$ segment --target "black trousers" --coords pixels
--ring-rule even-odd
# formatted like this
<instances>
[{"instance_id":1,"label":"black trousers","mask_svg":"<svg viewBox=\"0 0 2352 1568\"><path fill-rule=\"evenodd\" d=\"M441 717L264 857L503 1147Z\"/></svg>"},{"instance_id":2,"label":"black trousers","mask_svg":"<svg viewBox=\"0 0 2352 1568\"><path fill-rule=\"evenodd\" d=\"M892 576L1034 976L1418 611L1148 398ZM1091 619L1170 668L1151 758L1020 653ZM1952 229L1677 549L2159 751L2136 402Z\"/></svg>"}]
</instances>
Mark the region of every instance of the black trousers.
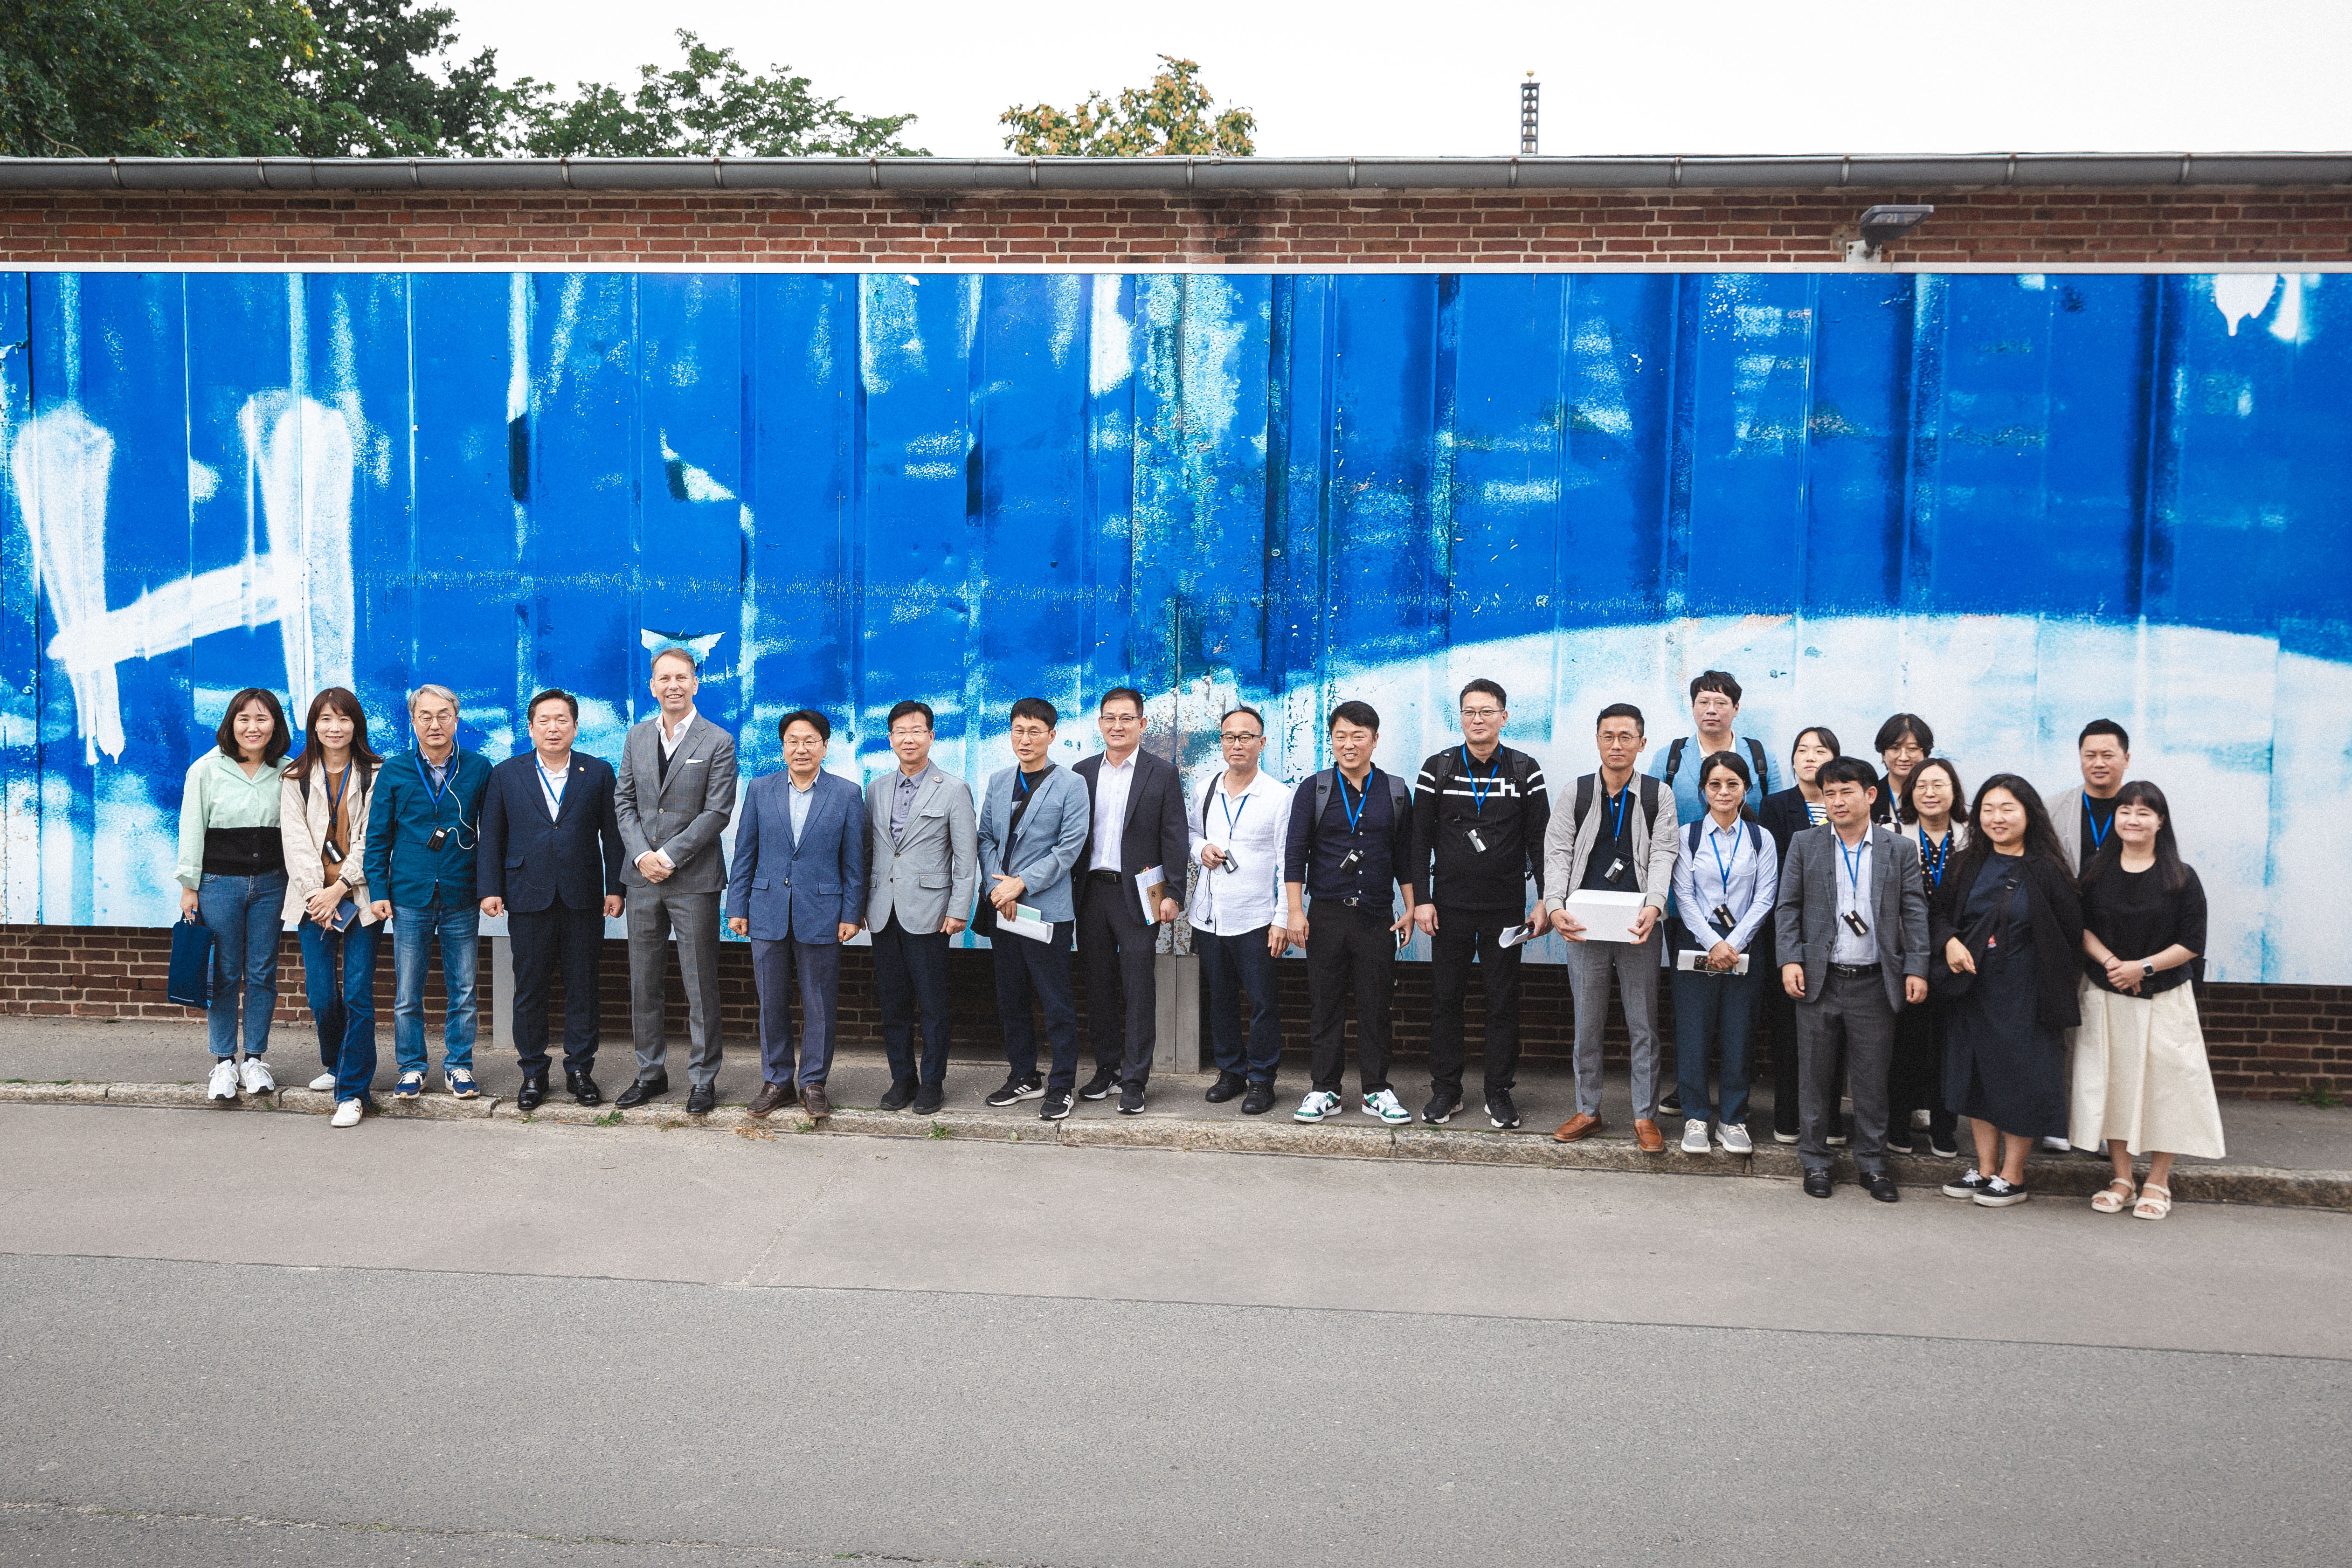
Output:
<instances>
[{"instance_id":1,"label":"black trousers","mask_svg":"<svg viewBox=\"0 0 2352 1568\"><path fill-rule=\"evenodd\" d=\"M1351 999L1358 1033L1358 1064L1360 1092L1367 1095L1391 1087L1388 1076L1391 1051L1391 1002L1397 948L1386 910L1351 906L1324 899L1310 907L1307 959L1310 994L1311 1076L1314 1090L1337 1094L1340 1092L1345 1064L1345 1024Z\"/></svg>"},{"instance_id":2,"label":"black trousers","mask_svg":"<svg viewBox=\"0 0 2352 1568\"><path fill-rule=\"evenodd\" d=\"M1075 1088L1077 1054L1076 1018L1073 991L1071 943L1074 922L1055 922L1051 941L1043 944L1016 935L1000 934L992 939L993 973L1008 1065L1012 1075L1022 1078L1037 1071L1038 1050L1032 1002L1043 1012L1052 1061L1046 1086L1052 1092L1068 1092Z\"/></svg>"},{"instance_id":3,"label":"black trousers","mask_svg":"<svg viewBox=\"0 0 2352 1568\"><path fill-rule=\"evenodd\" d=\"M948 954L951 939L944 931L913 935L901 927L894 915L871 936L886 1054L894 1085L919 1082L919 1070L913 1038L919 1017L922 1039L919 1082L934 1087L942 1085L950 1049L951 1026L948 986Z\"/></svg>"},{"instance_id":4,"label":"black trousers","mask_svg":"<svg viewBox=\"0 0 2352 1568\"><path fill-rule=\"evenodd\" d=\"M1432 1011L1429 1034L1429 1066L1433 1089L1459 1096L1466 1060L1464 1010L1474 959L1479 971L1486 1005L1485 1035L1483 1044L1484 1090L1488 1096L1512 1089L1520 1055L1519 1019L1521 946L1500 947L1498 936L1522 923L1523 917L1511 910L1464 910L1437 906L1437 928L1432 939Z\"/></svg>"},{"instance_id":5,"label":"black trousers","mask_svg":"<svg viewBox=\"0 0 2352 1568\"><path fill-rule=\"evenodd\" d=\"M543 911L509 911L515 988L510 1014L520 1063L529 1076L546 1072L550 1064L548 1008L550 983L560 963L565 991L563 1050L567 1072L591 1069L600 1042L598 975L604 936L603 906L575 911L557 898Z\"/></svg>"},{"instance_id":6,"label":"black trousers","mask_svg":"<svg viewBox=\"0 0 2352 1568\"><path fill-rule=\"evenodd\" d=\"M1889 1126L1893 1129L1908 1129L1915 1111L1927 1110L1931 1133L1948 1148L1957 1125L1958 1114L1945 1105L1942 1085L1946 1029L1943 1003L1933 996L1924 1004L1906 1007L1896 1017L1890 1088Z\"/></svg>"},{"instance_id":7,"label":"black trousers","mask_svg":"<svg viewBox=\"0 0 2352 1568\"><path fill-rule=\"evenodd\" d=\"M1766 979L1759 1011L1759 1031L1768 1037L1773 1073L1773 1114L1775 1133L1793 1136L1801 1134L1801 1082L1796 1002L1787 993L1775 961ZM1847 1049L1842 1036L1836 1042L1835 1073L1841 1094L1847 1073ZM1839 1109L1832 1103L1829 1113L1833 1122L1840 1120Z\"/></svg>"},{"instance_id":8,"label":"black trousers","mask_svg":"<svg viewBox=\"0 0 2352 1568\"><path fill-rule=\"evenodd\" d=\"M1145 921L1130 879L1119 874L1116 883L1090 873L1082 888L1076 924L1078 949L1085 975L1089 1032L1097 1068L1116 1071L1124 1082L1140 1085L1148 1081L1156 1045L1155 955L1158 926Z\"/></svg>"}]
</instances>

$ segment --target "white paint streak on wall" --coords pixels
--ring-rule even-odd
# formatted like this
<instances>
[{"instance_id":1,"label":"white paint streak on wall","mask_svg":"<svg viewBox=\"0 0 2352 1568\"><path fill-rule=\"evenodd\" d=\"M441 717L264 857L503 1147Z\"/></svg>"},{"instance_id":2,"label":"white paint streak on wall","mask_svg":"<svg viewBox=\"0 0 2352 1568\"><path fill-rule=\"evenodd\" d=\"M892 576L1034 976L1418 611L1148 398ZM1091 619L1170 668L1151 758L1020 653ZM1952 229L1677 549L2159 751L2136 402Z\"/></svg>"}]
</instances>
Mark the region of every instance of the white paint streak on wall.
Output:
<instances>
[{"instance_id":1,"label":"white paint streak on wall","mask_svg":"<svg viewBox=\"0 0 2352 1568\"><path fill-rule=\"evenodd\" d=\"M2243 320L2259 316L2266 308L2280 284L2279 275L2263 273L2222 273L2213 277L2213 298L2225 320L2229 336L2235 337Z\"/></svg>"},{"instance_id":2,"label":"white paint streak on wall","mask_svg":"<svg viewBox=\"0 0 2352 1568\"><path fill-rule=\"evenodd\" d=\"M100 750L119 760L124 746L113 657L103 653L103 641L79 660L59 653L59 643L71 647L79 632L105 622L105 525L114 451L113 438L70 403L26 419L10 448L10 475L17 504L29 532L38 581L47 589L52 616L60 627L49 652L66 664L75 695L78 727L88 762L94 764Z\"/></svg>"},{"instance_id":3,"label":"white paint streak on wall","mask_svg":"<svg viewBox=\"0 0 2352 1568\"><path fill-rule=\"evenodd\" d=\"M322 687L352 685L354 608L351 525L356 458L351 432L341 411L293 392L257 393L240 410L239 423L248 461L248 504L257 493L278 595L275 613L283 641L289 694L299 714ZM260 624L268 618L256 614L247 624Z\"/></svg>"}]
</instances>

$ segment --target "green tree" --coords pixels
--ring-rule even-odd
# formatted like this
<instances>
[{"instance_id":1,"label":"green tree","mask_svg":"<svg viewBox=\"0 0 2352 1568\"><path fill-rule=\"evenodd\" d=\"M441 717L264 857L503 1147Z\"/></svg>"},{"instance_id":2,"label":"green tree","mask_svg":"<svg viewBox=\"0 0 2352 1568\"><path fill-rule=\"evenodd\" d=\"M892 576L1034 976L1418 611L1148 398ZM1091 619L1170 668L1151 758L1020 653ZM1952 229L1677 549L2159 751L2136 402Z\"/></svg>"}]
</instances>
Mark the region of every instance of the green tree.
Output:
<instances>
[{"instance_id":1,"label":"green tree","mask_svg":"<svg viewBox=\"0 0 2352 1568\"><path fill-rule=\"evenodd\" d=\"M447 63L438 78L425 69L457 46L456 12L445 6L418 6L415 0L310 0L320 33L320 47L310 68L297 72L290 85L310 111L297 138L299 152L313 156L476 154L495 152L506 105L497 83L495 51L485 47L469 60Z\"/></svg>"},{"instance_id":2,"label":"green tree","mask_svg":"<svg viewBox=\"0 0 2352 1568\"><path fill-rule=\"evenodd\" d=\"M1122 89L1115 103L1095 91L1067 112L1045 104L1007 108L999 121L1011 129L1003 142L1014 153L1026 156L1251 156L1255 119L1250 110L1234 107L1217 112L1212 95L1197 79L1197 62L1160 54L1165 67L1146 88Z\"/></svg>"},{"instance_id":3,"label":"green tree","mask_svg":"<svg viewBox=\"0 0 2352 1568\"><path fill-rule=\"evenodd\" d=\"M864 117L844 111L839 99L816 97L808 79L778 64L771 76L751 74L730 47L711 47L683 28L677 33L684 58L677 68L640 66L638 85L630 92L612 84L582 82L573 97L562 99L550 83L521 78L505 94L509 118L504 135L514 151L541 156L693 156L926 155L923 149L904 146L898 134L917 117L911 114Z\"/></svg>"}]
</instances>

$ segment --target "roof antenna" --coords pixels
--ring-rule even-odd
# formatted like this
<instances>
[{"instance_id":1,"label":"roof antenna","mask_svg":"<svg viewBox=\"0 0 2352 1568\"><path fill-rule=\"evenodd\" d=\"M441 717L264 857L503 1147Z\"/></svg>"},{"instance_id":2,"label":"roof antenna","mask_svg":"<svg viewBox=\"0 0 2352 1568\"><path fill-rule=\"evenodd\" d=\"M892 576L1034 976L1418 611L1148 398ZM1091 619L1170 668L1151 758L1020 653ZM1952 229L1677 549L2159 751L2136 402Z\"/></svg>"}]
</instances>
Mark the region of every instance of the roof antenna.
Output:
<instances>
[{"instance_id":1,"label":"roof antenna","mask_svg":"<svg viewBox=\"0 0 2352 1568\"><path fill-rule=\"evenodd\" d=\"M1520 91L1520 154L1525 155L1537 155L1538 144L1538 116L1540 88L1533 70L1529 70Z\"/></svg>"}]
</instances>

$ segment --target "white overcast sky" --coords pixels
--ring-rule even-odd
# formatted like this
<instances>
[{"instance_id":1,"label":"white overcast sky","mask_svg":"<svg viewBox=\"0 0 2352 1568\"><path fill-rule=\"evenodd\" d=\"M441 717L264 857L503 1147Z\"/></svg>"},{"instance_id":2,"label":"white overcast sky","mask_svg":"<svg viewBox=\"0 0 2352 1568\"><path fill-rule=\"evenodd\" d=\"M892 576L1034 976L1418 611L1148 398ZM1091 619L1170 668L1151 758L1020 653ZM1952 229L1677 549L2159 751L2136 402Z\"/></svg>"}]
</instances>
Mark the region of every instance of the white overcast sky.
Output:
<instances>
[{"instance_id":1,"label":"white overcast sky","mask_svg":"<svg viewBox=\"0 0 2352 1568\"><path fill-rule=\"evenodd\" d=\"M912 141L948 156L1003 153L997 114L1013 102L1075 103L1089 88L1109 91L1149 79L1158 52L1196 58L1216 99L1256 112L1260 154L1503 154L1517 151L1517 86L1532 68L1542 83L1544 153L2342 150L2352 145L2352 0L1946 0L1946 4L1690 0L1312 4L1297 0L1196 0L1139 5L1034 0L1012 7L908 0L886 5L720 0L441 0L455 6L464 47L495 46L504 77L633 81L637 63L674 61L676 27L731 47L760 69L782 61L858 113L918 112Z\"/></svg>"}]
</instances>

